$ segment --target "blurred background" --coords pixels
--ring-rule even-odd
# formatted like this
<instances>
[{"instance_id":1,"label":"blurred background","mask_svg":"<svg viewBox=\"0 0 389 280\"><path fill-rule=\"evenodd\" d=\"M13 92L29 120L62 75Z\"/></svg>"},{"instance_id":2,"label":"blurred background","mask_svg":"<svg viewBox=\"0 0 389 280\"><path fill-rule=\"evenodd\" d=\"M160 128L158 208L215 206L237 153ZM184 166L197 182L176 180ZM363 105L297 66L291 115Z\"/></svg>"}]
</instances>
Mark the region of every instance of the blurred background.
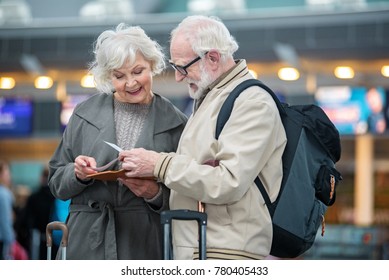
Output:
<instances>
[{"instance_id":1,"label":"blurred background","mask_svg":"<svg viewBox=\"0 0 389 280\"><path fill-rule=\"evenodd\" d=\"M88 64L92 59L92 44L101 32L114 27L121 22L142 27L148 35L162 44L169 58L169 32L188 14L206 14L220 16L240 45L235 57L246 59L253 73L276 92L280 99L291 104L315 103L321 106L340 131L342 143L342 157L336 166L344 177L337 190L336 203L326 212L326 231L324 237L318 235L315 244L302 258L309 259L389 259L389 27L389 1L376 0L174 0L0 0L0 158L10 162L13 191L16 197L17 207L24 208L29 197L40 189L42 174L59 141L75 105L96 92L93 81L87 72ZM186 86L175 82L173 69L168 69L154 80L154 91L169 98L183 111L189 113L191 109ZM31 242L25 248L31 259L39 257L31 252Z\"/></svg>"}]
</instances>

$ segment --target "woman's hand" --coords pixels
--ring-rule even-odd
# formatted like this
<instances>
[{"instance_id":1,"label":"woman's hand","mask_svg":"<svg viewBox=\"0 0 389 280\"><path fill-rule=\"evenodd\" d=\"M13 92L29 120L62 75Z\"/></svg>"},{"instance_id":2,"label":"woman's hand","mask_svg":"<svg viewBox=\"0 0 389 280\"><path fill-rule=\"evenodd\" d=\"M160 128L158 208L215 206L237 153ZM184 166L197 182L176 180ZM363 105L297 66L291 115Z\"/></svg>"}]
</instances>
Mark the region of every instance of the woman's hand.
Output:
<instances>
[{"instance_id":1,"label":"woman's hand","mask_svg":"<svg viewBox=\"0 0 389 280\"><path fill-rule=\"evenodd\" d=\"M88 175L97 173L96 171L91 168L97 167L96 166L96 160L92 157L90 157L81 155L77 157L76 158L74 164L74 171L77 178L81 180L86 180Z\"/></svg>"},{"instance_id":2,"label":"woman's hand","mask_svg":"<svg viewBox=\"0 0 389 280\"><path fill-rule=\"evenodd\" d=\"M155 180L146 179L128 178L119 178L118 181L119 181L134 193L136 196L141 197L146 199L150 199L154 198L157 194L159 190L159 186Z\"/></svg>"}]
</instances>

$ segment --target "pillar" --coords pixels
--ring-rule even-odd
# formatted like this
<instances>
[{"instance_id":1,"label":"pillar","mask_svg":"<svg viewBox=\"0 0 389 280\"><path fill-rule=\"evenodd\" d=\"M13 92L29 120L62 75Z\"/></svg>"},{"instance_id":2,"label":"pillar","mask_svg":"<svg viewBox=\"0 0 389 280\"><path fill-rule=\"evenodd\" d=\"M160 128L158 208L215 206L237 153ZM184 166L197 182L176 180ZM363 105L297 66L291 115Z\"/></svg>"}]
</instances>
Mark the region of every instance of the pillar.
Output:
<instances>
[{"instance_id":1,"label":"pillar","mask_svg":"<svg viewBox=\"0 0 389 280\"><path fill-rule=\"evenodd\" d=\"M369 226L373 224L374 220L374 137L370 134L356 135L355 152L355 181L354 204L354 211L355 215L354 220L356 226Z\"/></svg>"}]
</instances>

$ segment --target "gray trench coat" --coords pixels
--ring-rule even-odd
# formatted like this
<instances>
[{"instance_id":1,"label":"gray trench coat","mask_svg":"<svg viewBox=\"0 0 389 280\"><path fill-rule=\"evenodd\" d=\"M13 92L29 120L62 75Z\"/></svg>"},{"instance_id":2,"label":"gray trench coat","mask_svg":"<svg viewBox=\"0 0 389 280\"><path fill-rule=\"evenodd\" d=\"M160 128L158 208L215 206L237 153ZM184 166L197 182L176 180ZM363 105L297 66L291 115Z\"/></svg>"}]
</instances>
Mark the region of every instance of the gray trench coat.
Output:
<instances>
[{"instance_id":1,"label":"gray trench coat","mask_svg":"<svg viewBox=\"0 0 389 280\"><path fill-rule=\"evenodd\" d=\"M95 158L98 166L105 164L118 156L117 152L102 141L117 143L115 129L113 109L113 95L97 94L77 106L64 132L62 140L49 163L49 186L55 197L64 200L71 199L69 215L67 221L69 229L69 242L67 250L67 259L162 259L162 234L159 216L159 212L168 208L168 201L169 191L164 185L163 189L164 203L160 209L154 209L141 198L134 195L127 187L119 185L119 183L94 180L86 184L77 179L74 172L74 160L79 155L87 155ZM175 151L182 131L186 123L186 116L171 104L167 99L155 94L153 99L151 108L136 146L160 152L168 152ZM111 169L118 169L117 165Z\"/></svg>"}]
</instances>

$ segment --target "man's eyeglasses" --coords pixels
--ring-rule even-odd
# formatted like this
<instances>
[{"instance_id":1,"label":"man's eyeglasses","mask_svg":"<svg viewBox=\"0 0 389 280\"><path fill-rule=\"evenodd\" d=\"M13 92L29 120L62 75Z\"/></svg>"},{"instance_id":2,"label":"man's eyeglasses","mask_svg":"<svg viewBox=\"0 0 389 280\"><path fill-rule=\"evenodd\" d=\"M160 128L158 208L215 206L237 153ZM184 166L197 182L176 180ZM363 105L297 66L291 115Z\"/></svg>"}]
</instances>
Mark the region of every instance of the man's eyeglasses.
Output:
<instances>
[{"instance_id":1,"label":"man's eyeglasses","mask_svg":"<svg viewBox=\"0 0 389 280\"><path fill-rule=\"evenodd\" d=\"M172 67L183 75L185 76L189 74L188 73L186 69L198 61L203 57L199 56L198 56L190 62L184 66L177 65L170 61L169 62ZM203 54L205 55L209 52L207 52Z\"/></svg>"}]
</instances>

